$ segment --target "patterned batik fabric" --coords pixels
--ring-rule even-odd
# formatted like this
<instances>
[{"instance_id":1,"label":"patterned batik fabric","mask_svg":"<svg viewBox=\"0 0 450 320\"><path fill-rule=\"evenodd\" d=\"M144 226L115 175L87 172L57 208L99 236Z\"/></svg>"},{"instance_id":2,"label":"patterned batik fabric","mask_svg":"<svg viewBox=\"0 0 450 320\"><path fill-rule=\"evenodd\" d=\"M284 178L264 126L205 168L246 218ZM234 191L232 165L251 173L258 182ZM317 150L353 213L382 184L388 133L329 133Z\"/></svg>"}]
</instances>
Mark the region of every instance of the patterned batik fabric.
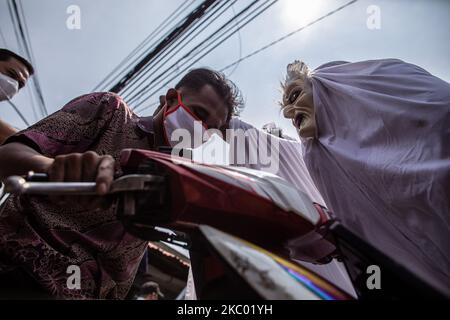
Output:
<instances>
[{"instance_id":1,"label":"patterned batik fabric","mask_svg":"<svg viewBox=\"0 0 450 320\"><path fill-rule=\"evenodd\" d=\"M9 272L15 268L21 268L35 279L44 289L57 298L72 299L120 299L126 296L146 247L146 243L127 233L121 222L117 220L114 205L106 210L86 210L81 206L64 207L54 203L45 197L21 196L10 196L0 212L0 272ZM9 138L5 143L19 142L29 146L48 157L77 152L82 153L90 150L102 155L110 154L116 161L116 169L121 150L127 148L152 149L152 139L138 128L139 119L119 96L111 93L92 93L74 99L60 110L28 128ZM76 282L70 277L79 266L81 278L80 289L76 288Z\"/></svg>"}]
</instances>

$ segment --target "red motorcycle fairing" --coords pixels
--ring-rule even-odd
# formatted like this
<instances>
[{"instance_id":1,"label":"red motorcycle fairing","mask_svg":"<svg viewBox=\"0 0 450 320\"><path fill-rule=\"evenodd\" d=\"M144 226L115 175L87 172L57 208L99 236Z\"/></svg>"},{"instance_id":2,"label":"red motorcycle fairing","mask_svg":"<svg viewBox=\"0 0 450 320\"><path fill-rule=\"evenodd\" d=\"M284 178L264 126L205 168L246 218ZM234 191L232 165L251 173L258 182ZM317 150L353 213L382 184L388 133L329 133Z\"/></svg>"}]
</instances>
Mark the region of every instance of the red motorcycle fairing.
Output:
<instances>
[{"instance_id":1,"label":"red motorcycle fairing","mask_svg":"<svg viewBox=\"0 0 450 320\"><path fill-rule=\"evenodd\" d=\"M144 172L165 176L168 183L169 203L166 209L166 223L157 225L183 231L186 224L197 224L209 225L228 233L242 238L287 257L293 252L301 252L302 259L307 261L316 262L334 252L335 247L321 235L316 232L321 221L321 217L310 200L299 194L300 203L296 206L291 203L289 208L288 201L280 202L283 196L277 188L263 186L264 178L259 180L250 174L223 167L211 165L197 164L185 159L147 150L126 149L121 153L121 167L124 172L142 172L142 168L151 168L151 172ZM314 212L304 208L313 208ZM302 208L303 212L299 211L298 207ZM273 199L278 200L278 205Z\"/></svg>"}]
</instances>

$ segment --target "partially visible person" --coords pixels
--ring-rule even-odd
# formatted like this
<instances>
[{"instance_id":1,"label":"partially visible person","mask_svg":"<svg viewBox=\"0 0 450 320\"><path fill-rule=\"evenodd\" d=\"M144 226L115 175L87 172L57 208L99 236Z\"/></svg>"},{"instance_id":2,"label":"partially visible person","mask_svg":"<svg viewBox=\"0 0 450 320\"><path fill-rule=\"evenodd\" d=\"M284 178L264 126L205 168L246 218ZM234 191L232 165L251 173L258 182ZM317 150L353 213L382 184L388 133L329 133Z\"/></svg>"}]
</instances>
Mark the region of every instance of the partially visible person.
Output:
<instances>
[{"instance_id":1,"label":"partially visible person","mask_svg":"<svg viewBox=\"0 0 450 320\"><path fill-rule=\"evenodd\" d=\"M30 63L27 60L11 51L6 49L0 49L0 102L12 99L12 98L20 89L24 87L30 76L34 75L34 69ZM0 119L0 145L10 136L16 133L17 129L14 128L9 124Z\"/></svg>"},{"instance_id":2,"label":"partially visible person","mask_svg":"<svg viewBox=\"0 0 450 320\"><path fill-rule=\"evenodd\" d=\"M163 299L164 295L161 291L159 286L156 282L150 281L141 285L141 287L139 293L138 300L156 300Z\"/></svg>"},{"instance_id":3,"label":"partially visible person","mask_svg":"<svg viewBox=\"0 0 450 320\"><path fill-rule=\"evenodd\" d=\"M352 63L338 61L325 64L312 71L303 62L297 61L288 66L286 80L283 86L282 106L285 117L292 119L303 143L303 157L310 174L328 206L345 226L432 285L440 291L450 294L450 84L434 76L420 67L395 59L384 59Z\"/></svg>"},{"instance_id":4,"label":"partially visible person","mask_svg":"<svg viewBox=\"0 0 450 320\"><path fill-rule=\"evenodd\" d=\"M112 93L92 93L74 99L60 110L30 127L10 137L0 149L0 180L12 175L22 175L30 171L48 173L50 181L96 181L98 198L93 199L89 197L56 198L13 196L8 199L0 215L0 289L8 291L2 284L2 279L13 284L29 284L23 279L31 276L42 290L54 297L69 299L121 299L126 297L144 253L147 243L127 233L121 221L117 219L114 206L103 208L101 201L110 188L115 174L121 174L117 161L123 149L130 148L154 150L172 145L171 132L178 127L193 131L195 120L200 120L206 127L220 129L227 126L240 100L236 87L220 73L207 69L195 69L186 74L175 87L168 90L164 98L165 104L154 117L139 117L133 113L120 96ZM81 275L81 289L72 289L67 286L68 268L72 265L79 266Z\"/></svg>"}]
</instances>

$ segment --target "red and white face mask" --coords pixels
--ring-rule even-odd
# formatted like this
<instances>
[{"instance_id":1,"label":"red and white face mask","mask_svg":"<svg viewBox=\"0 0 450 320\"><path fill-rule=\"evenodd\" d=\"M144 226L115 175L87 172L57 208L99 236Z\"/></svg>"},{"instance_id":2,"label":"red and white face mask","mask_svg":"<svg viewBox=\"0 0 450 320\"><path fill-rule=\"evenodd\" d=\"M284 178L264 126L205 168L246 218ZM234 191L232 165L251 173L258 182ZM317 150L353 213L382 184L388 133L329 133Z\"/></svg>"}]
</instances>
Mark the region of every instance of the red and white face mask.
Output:
<instances>
[{"instance_id":1,"label":"red and white face mask","mask_svg":"<svg viewBox=\"0 0 450 320\"><path fill-rule=\"evenodd\" d=\"M197 148L205 141L208 139L207 132L207 126L185 106L182 102L180 93L178 93L178 105L174 108L167 110L168 106L164 112L164 129L166 142L172 147L187 148Z\"/></svg>"}]
</instances>

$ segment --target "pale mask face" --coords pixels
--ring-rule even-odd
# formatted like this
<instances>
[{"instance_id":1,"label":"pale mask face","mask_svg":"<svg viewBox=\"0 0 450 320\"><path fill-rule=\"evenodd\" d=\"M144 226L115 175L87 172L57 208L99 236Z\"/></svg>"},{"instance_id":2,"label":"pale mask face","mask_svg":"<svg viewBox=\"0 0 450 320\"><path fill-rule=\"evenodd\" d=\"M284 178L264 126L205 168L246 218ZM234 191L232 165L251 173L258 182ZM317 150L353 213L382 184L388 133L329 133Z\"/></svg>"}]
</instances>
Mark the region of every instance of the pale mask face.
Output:
<instances>
[{"instance_id":1,"label":"pale mask face","mask_svg":"<svg viewBox=\"0 0 450 320\"><path fill-rule=\"evenodd\" d=\"M283 111L285 118L292 119L294 127L295 126L300 137L306 139L316 137L316 131L315 112L314 107L311 81L306 77L302 77L300 78L291 80L285 85L283 96Z\"/></svg>"}]
</instances>

